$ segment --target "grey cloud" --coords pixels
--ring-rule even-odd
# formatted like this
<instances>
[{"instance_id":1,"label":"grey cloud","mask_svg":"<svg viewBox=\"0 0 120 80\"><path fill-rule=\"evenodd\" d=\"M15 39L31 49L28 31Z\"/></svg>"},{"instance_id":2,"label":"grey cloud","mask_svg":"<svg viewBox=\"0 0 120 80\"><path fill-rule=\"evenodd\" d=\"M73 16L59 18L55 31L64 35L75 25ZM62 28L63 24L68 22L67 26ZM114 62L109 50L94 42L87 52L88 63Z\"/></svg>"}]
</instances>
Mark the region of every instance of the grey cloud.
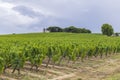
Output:
<instances>
[{"instance_id":1,"label":"grey cloud","mask_svg":"<svg viewBox=\"0 0 120 80\"><path fill-rule=\"evenodd\" d=\"M24 6L17 6L12 9L16 11L17 11L23 15L31 17L43 17L45 16L40 13L35 11L31 8Z\"/></svg>"},{"instance_id":2,"label":"grey cloud","mask_svg":"<svg viewBox=\"0 0 120 80\"><path fill-rule=\"evenodd\" d=\"M83 27L91 29L94 32L100 32L101 25L104 23L110 23L116 29L114 30L118 32L120 28L120 22L119 24L120 18L119 16L120 12L120 4L119 6L120 0L89 0L91 1L85 0L2 0L3 2L7 2L15 5L16 7L13 8L13 10L20 13L21 15L26 16L33 18L37 18L38 20L38 22L32 23L28 26L24 25L21 26L26 27L26 32L28 28L28 32L31 31L40 31L38 30L39 28L41 32L43 27L47 27L53 25L62 26L60 27L65 27L73 25L79 27ZM22 31L22 28L19 29Z\"/></svg>"}]
</instances>

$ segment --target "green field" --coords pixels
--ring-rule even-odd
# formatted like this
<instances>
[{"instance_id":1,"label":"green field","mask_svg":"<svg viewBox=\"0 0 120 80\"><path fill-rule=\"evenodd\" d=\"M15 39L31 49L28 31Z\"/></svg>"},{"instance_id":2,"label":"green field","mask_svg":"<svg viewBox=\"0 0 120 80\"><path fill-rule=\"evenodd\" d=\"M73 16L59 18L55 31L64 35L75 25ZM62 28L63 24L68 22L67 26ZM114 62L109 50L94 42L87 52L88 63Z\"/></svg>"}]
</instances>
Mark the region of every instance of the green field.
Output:
<instances>
[{"instance_id":1,"label":"green field","mask_svg":"<svg viewBox=\"0 0 120 80\"><path fill-rule=\"evenodd\" d=\"M27 34L14 34L4 35L0 35L0 70L1 74L7 71L5 70L7 69L11 69L13 74L17 69L19 75L20 73L20 71L25 65L27 61L30 64L31 70L35 67L36 72L37 71L40 65L44 63L46 66L47 67L50 65L55 65L59 66L65 64L63 65L68 64L71 62L73 66L75 62L79 60L83 61L81 62L85 61L85 59L97 58L98 57L102 59L104 57L113 56L111 55L116 54L120 52L120 37L110 37L99 34L85 34L67 33L31 33ZM62 63L65 62L67 63Z\"/></svg>"}]
</instances>

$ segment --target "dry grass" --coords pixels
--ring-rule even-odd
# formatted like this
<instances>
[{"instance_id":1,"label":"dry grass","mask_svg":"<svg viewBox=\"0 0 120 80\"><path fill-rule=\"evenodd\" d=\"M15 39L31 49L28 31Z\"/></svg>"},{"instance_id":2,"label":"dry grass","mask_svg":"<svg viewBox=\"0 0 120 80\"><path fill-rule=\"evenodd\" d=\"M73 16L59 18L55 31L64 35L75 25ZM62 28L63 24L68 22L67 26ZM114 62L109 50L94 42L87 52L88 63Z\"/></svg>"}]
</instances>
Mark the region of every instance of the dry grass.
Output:
<instances>
[{"instance_id":1,"label":"dry grass","mask_svg":"<svg viewBox=\"0 0 120 80\"><path fill-rule=\"evenodd\" d=\"M97 58L89 59L85 60L85 62L78 61L74 64L75 65L71 67L70 65L66 66L56 66L53 68L52 69L52 65L49 65L48 69L47 67L46 69L44 64L39 68L39 72L38 70L37 72L33 70L32 71L28 70L30 69L30 65L28 64L27 63L23 70L22 68L21 75L18 75L17 72L13 74L11 74L11 69L8 69L4 75L3 73L0 77L0 80L120 80L120 54L116 54L118 55L114 55L111 57L106 58L102 59L99 58L95 59Z\"/></svg>"}]
</instances>

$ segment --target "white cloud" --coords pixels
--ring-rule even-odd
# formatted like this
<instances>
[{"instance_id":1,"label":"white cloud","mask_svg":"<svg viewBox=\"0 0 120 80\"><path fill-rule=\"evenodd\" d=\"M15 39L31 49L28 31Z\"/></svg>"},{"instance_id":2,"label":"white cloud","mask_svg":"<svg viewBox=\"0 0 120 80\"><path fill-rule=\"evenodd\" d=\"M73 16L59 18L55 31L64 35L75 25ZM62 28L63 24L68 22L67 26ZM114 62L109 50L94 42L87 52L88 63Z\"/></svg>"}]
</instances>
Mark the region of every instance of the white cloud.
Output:
<instances>
[{"instance_id":1,"label":"white cloud","mask_svg":"<svg viewBox=\"0 0 120 80\"><path fill-rule=\"evenodd\" d=\"M120 22L119 24L120 18L119 19L120 9L120 4L119 6L120 0L89 0L91 1L85 0L1 0L0 3L0 22L1 27L3 25L5 29L5 30L10 27L11 27L11 30L7 30L6 33L9 32L15 31L22 32L39 31L38 29L42 30L43 27L47 27L52 25L56 25L64 27L72 25L80 27L83 27L91 29L94 32L100 32L100 28L103 23L109 23L113 25L115 29L115 31L119 31Z\"/></svg>"},{"instance_id":2,"label":"white cloud","mask_svg":"<svg viewBox=\"0 0 120 80\"><path fill-rule=\"evenodd\" d=\"M27 27L33 23L35 23L39 20L37 18L33 18L26 16L22 15L19 13L13 10L12 8L16 6L15 5L11 3L1 2L0 1L1 6L0 4L0 24L1 30L0 28L1 31L0 32L4 33L3 32L5 33L14 31L15 32L20 32L16 30L22 26L26 26L24 28L22 27L24 30L26 28L27 30Z\"/></svg>"}]
</instances>

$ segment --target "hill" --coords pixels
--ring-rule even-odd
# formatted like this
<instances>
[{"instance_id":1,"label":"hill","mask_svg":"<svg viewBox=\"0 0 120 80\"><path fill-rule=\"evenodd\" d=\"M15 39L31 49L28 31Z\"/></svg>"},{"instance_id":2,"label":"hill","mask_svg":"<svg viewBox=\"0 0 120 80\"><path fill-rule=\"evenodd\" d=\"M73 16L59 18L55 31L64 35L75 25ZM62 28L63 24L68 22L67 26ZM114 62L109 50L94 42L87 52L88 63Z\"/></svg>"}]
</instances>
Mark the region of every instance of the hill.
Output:
<instances>
[{"instance_id":1,"label":"hill","mask_svg":"<svg viewBox=\"0 0 120 80\"><path fill-rule=\"evenodd\" d=\"M87 34L67 33L29 33L27 34L18 34L0 35L0 75L1 73L0 79L15 80L37 80L41 79L48 80L95 80L105 80L111 78L110 75L114 76L118 76L120 72L117 72L119 67L120 49L120 37L110 37L99 34Z\"/></svg>"}]
</instances>

